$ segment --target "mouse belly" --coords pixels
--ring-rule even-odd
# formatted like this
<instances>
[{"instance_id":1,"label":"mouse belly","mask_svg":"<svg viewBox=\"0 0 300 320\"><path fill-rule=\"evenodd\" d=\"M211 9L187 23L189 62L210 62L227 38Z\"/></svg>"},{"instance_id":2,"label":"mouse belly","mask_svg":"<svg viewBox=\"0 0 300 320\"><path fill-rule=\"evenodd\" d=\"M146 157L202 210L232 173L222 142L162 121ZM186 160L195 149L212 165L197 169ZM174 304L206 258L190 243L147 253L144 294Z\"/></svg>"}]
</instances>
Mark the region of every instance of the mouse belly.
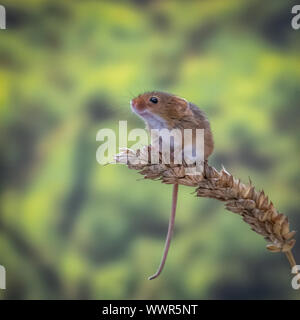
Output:
<instances>
[{"instance_id":1,"label":"mouse belly","mask_svg":"<svg viewBox=\"0 0 300 320\"><path fill-rule=\"evenodd\" d=\"M199 163L204 161L204 130L200 129L199 131L193 139L192 129L185 132L179 129L171 129L173 130L165 129L151 129L151 144L155 150L159 150L162 154L163 158L165 164L169 164L171 160L176 164L182 164L184 160L188 164Z\"/></svg>"}]
</instances>

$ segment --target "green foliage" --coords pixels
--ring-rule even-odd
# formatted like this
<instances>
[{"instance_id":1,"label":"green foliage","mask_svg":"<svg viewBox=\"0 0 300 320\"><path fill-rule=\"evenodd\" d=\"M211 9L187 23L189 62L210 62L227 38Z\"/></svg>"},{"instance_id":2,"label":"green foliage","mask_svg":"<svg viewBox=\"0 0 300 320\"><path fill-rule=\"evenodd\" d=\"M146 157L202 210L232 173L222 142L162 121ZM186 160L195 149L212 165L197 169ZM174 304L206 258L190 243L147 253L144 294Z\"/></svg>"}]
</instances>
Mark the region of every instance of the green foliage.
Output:
<instances>
[{"instance_id":1,"label":"green foliage","mask_svg":"<svg viewBox=\"0 0 300 320\"><path fill-rule=\"evenodd\" d=\"M278 208L290 217L292 228L299 229L300 185L299 155L300 117L299 111L300 89L299 31L294 31L290 25L292 1L271 0L151 1L68 1L33 0L29 1L1 0L8 13L7 30L0 30L0 263L7 268L7 290L0 292L2 299L78 299L157 299L262 298L295 298L296 294L291 287L289 267L283 255L270 253L265 250L265 242L237 217L212 200L193 198L191 188L181 187L175 233L166 267L159 279L148 282L147 277L155 271L161 257L170 209L171 187L151 181L137 181L137 174L121 166L99 166L94 157L99 144L95 139L97 131L102 128L117 128L119 120L128 120L131 128L145 126L130 111L129 100L138 93L154 89L169 91L185 97L206 111L211 121L215 138L216 150L210 161L219 168L222 163L235 175L247 181L249 175L256 186L264 189ZM299 249L296 244L295 256L300 260Z\"/></svg>"}]
</instances>

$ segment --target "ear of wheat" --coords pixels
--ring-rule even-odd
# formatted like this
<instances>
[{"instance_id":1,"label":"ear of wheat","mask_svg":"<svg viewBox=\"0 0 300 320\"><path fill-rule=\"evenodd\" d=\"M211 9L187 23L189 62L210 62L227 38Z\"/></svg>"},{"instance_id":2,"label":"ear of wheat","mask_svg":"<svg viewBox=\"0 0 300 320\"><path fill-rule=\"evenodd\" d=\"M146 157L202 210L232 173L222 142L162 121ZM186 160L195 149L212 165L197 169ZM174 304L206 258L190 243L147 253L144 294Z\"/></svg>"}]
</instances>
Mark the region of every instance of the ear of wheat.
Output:
<instances>
[{"instance_id":1,"label":"ear of wheat","mask_svg":"<svg viewBox=\"0 0 300 320\"><path fill-rule=\"evenodd\" d=\"M296 240L294 239L295 231L290 231L288 219L284 214L278 212L272 203L263 191L256 191L250 179L249 184L244 184L238 179L232 176L224 167L219 171L205 162L203 172L197 175L187 175L186 170L188 166L185 163L181 164L163 164L161 160L158 164L151 164L151 146L146 146L141 149L135 151L128 149L121 149L119 154L115 156L116 163L126 164L128 168L138 170L143 175L145 179L160 180L164 183L169 184L179 184L187 186L196 187L196 196L212 198L225 202L225 208L230 211L240 215L245 222L250 225L250 229L263 236L268 243L266 247L272 252L284 252L292 268L296 263L291 250L295 244ZM160 153L160 160L163 158Z\"/></svg>"}]
</instances>

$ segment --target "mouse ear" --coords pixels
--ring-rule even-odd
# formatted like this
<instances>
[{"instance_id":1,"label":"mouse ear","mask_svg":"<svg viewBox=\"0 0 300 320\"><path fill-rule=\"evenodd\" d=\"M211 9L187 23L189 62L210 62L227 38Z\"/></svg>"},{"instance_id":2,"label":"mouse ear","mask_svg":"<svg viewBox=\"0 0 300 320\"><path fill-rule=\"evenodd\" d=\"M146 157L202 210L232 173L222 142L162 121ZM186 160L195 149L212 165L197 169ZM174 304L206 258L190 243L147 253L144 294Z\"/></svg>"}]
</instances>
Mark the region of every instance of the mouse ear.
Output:
<instances>
[{"instance_id":1,"label":"mouse ear","mask_svg":"<svg viewBox=\"0 0 300 320\"><path fill-rule=\"evenodd\" d=\"M192 113L189 107L189 102L185 99L177 96L173 96L175 97L172 97L173 103L178 113L182 114L183 115L187 115L192 114Z\"/></svg>"}]
</instances>

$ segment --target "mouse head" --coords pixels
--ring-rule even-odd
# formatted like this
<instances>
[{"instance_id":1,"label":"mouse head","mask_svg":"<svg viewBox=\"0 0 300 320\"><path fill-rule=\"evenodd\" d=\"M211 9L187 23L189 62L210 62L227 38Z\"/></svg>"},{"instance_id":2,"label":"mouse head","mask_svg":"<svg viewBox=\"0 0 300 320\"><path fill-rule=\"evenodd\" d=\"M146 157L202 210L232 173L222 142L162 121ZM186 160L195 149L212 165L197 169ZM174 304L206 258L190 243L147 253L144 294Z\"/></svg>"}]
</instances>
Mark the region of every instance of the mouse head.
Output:
<instances>
[{"instance_id":1,"label":"mouse head","mask_svg":"<svg viewBox=\"0 0 300 320\"><path fill-rule=\"evenodd\" d=\"M131 106L133 111L142 118L150 125L154 118L155 120L164 122L170 126L171 126L170 122L182 119L186 115L187 115L191 112L188 106L188 102L184 99L171 94L162 92L155 91L153 92L149 92L142 94L135 98L131 100Z\"/></svg>"}]
</instances>

